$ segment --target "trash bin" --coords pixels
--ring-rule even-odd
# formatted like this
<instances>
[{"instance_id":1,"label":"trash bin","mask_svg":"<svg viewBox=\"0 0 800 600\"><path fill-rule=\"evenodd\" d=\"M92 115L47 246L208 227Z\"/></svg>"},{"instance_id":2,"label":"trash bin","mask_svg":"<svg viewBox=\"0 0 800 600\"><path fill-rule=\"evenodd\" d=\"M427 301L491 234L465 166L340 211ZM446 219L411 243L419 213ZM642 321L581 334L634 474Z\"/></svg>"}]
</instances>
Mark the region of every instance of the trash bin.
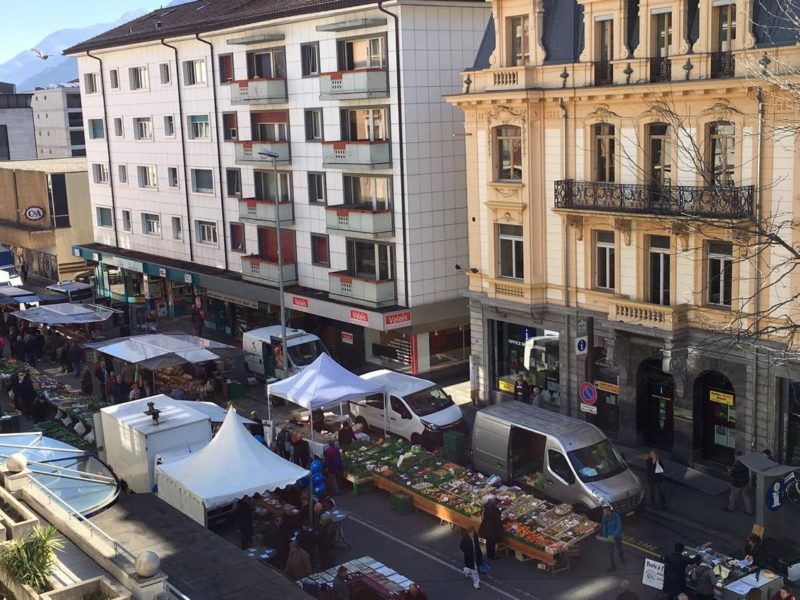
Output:
<instances>
[{"instance_id":1,"label":"trash bin","mask_svg":"<svg viewBox=\"0 0 800 600\"><path fill-rule=\"evenodd\" d=\"M234 400L241 399L245 394L245 387L242 383L237 381L229 380L227 383L227 398L230 400Z\"/></svg>"}]
</instances>

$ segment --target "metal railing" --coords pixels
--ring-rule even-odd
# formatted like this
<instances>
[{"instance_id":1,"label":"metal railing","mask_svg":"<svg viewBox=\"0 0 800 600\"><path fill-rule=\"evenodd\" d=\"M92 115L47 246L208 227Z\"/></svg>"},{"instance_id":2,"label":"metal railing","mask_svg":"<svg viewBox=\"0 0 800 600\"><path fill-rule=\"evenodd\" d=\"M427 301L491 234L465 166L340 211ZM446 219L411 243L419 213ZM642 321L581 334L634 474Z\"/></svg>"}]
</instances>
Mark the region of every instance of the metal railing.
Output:
<instances>
[{"instance_id":1,"label":"metal railing","mask_svg":"<svg viewBox=\"0 0 800 600\"><path fill-rule=\"evenodd\" d=\"M711 54L710 76L714 79L721 78L731 78L735 77L736 63L734 54L730 51L724 52L716 52Z\"/></svg>"},{"instance_id":2,"label":"metal railing","mask_svg":"<svg viewBox=\"0 0 800 600\"><path fill-rule=\"evenodd\" d=\"M668 82L672 80L672 62L670 58L666 57L655 57L650 59L650 82L655 83Z\"/></svg>"},{"instance_id":3,"label":"metal railing","mask_svg":"<svg viewBox=\"0 0 800 600\"><path fill-rule=\"evenodd\" d=\"M628 184L578 181L570 179L555 181L555 207L560 208L647 214L706 217L711 218L751 218L753 214L754 186L726 187L675 186L664 186L649 184Z\"/></svg>"},{"instance_id":4,"label":"metal railing","mask_svg":"<svg viewBox=\"0 0 800 600\"><path fill-rule=\"evenodd\" d=\"M613 84L613 64L608 61L600 61L594 63L594 86L610 85Z\"/></svg>"}]
</instances>

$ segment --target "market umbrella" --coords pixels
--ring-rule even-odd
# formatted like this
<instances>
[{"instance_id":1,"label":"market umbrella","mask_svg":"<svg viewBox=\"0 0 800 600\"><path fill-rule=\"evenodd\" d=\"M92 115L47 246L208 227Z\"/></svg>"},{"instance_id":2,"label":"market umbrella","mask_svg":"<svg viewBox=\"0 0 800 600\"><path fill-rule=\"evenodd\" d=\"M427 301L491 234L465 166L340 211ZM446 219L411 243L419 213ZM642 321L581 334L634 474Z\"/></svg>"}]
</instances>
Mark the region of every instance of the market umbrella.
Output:
<instances>
[{"instance_id":1,"label":"market umbrella","mask_svg":"<svg viewBox=\"0 0 800 600\"><path fill-rule=\"evenodd\" d=\"M37 324L51 325L84 324L96 323L105 321L113 315L116 311L104 307L91 305L79 305L67 302L63 303L41 306L22 311L16 311L11 314L21 319Z\"/></svg>"},{"instance_id":2,"label":"market umbrella","mask_svg":"<svg viewBox=\"0 0 800 600\"><path fill-rule=\"evenodd\" d=\"M190 363L199 363L218 359L242 351L232 346L197 336L178 334L147 334L87 344L85 346L103 353L150 370Z\"/></svg>"}]
</instances>

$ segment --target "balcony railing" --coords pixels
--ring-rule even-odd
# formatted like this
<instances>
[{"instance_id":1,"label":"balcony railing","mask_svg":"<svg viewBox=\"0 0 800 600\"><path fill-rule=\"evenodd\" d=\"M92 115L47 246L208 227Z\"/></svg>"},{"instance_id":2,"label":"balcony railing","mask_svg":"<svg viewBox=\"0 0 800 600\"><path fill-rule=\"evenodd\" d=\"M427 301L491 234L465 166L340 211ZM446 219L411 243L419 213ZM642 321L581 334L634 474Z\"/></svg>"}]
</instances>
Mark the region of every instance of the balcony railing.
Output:
<instances>
[{"instance_id":1,"label":"balcony railing","mask_svg":"<svg viewBox=\"0 0 800 600\"><path fill-rule=\"evenodd\" d=\"M388 73L386 69L379 69L370 68L357 70L322 73L319 78L320 88L320 100L354 99L384 97L388 95Z\"/></svg>"},{"instance_id":2,"label":"balcony railing","mask_svg":"<svg viewBox=\"0 0 800 600\"><path fill-rule=\"evenodd\" d=\"M609 85L613 84L613 63L606 61L594 62L594 85L597 86Z\"/></svg>"},{"instance_id":3,"label":"balcony railing","mask_svg":"<svg viewBox=\"0 0 800 600\"><path fill-rule=\"evenodd\" d=\"M650 59L650 82L653 83L670 82L672 79L672 62L670 58L666 57L656 57Z\"/></svg>"},{"instance_id":4,"label":"balcony railing","mask_svg":"<svg viewBox=\"0 0 800 600\"><path fill-rule=\"evenodd\" d=\"M276 103L285 102L287 98L286 80L282 78L258 78L231 82L229 86L232 104L261 103Z\"/></svg>"},{"instance_id":5,"label":"balcony railing","mask_svg":"<svg viewBox=\"0 0 800 600\"><path fill-rule=\"evenodd\" d=\"M329 295L331 299L377 308L396 304L396 285L394 280L379 280L367 279L355 276L346 271L329 272Z\"/></svg>"},{"instance_id":6,"label":"balcony railing","mask_svg":"<svg viewBox=\"0 0 800 600\"><path fill-rule=\"evenodd\" d=\"M333 141L331 142L323 142L322 146L323 152L323 167L357 166L366 167L391 166L390 141Z\"/></svg>"},{"instance_id":7,"label":"balcony railing","mask_svg":"<svg viewBox=\"0 0 800 600\"><path fill-rule=\"evenodd\" d=\"M562 180L555 182L555 208L664 215L744 219L753 217L753 186L727 187L667 186Z\"/></svg>"},{"instance_id":8,"label":"balcony railing","mask_svg":"<svg viewBox=\"0 0 800 600\"><path fill-rule=\"evenodd\" d=\"M736 64L733 52L728 51L726 52L716 52L711 54L711 78L715 79L720 78L731 78L735 77Z\"/></svg>"},{"instance_id":9,"label":"balcony railing","mask_svg":"<svg viewBox=\"0 0 800 600\"><path fill-rule=\"evenodd\" d=\"M326 207L326 224L329 231L346 233L366 237L379 237L393 235L393 217L391 209L374 210L370 205L336 205Z\"/></svg>"},{"instance_id":10,"label":"balcony railing","mask_svg":"<svg viewBox=\"0 0 800 600\"><path fill-rule=\"evenodd\" d=\"M288 141L234 141L235 147L235 162L238 164L271 164L272 160L267 154L267 152L274 152L278 154L277 162L282 163L287 163L291 161L290 146Z\"/></svg>"},{"instance_id":11,"label":"balcony railing","mask_svg":"<svg viewBox=\"0 0 800 600\"><path fill-rule=\"evenodd\" d=\"M293 207L293 203L288 201L277 203L273 200L254 198L240 198L238 202L240 219L244 221L254 221L275 223L279 217L282 223L290 223L294 221Z\"/></svg>"},{"instance_id":12,"label":"balcony railing","mask_svg":"<svg viewBox=\"0 0 800 600\"><path fill-rule=\"evenodd\" d=\"M635 325L641 325L648 328L669 331L676 331L687 327L687 305L667 306L624 300L612 300L609 304L609 320Z\"/></svg>"},{"instance_id":13,"label":"balcony railing","mask_svg":"<svg viewBox=\"0 0 800 600\"><path fill-rule=\"evenodd\" d=\"M278 266L277 261L256 255L242 256L242 278L246 280L254 281L258 283L266 283L272 285L278 285L281 271L282 269L284 285L297 284L297 271L296 264L292 263L288 264L285 261L280 270Z\"/></svg>"}]
</instances>

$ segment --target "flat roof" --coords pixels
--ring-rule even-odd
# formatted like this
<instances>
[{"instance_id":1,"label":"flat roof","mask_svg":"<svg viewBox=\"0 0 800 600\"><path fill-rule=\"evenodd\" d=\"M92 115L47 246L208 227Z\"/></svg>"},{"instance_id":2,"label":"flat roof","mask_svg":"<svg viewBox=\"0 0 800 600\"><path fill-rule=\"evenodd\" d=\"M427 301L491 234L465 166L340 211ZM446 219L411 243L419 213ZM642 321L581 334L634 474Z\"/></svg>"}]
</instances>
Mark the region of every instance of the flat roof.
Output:
<instances>
[{"instance_id":1,"label":"flat roof","mask_svg":"<svg viewBox=\"0 0 800 600\"><path fill-rule=\"evenodd\" d=\"M69 157L65 158L41 159L30 160L6 161L0 163L0 169L44 172L49 174L58 173L87 172L88 170L86 157Z\"/></svg>"},{"instance_id":2,"label":"flat roof","mask_svg":"<svg viewBox=\"0 0 800 600\"><path fill-rule=\"evenodd\" d=\"M210 423L210 419L208 415L192 407L190 402L179 401L163 394L153 396L102 408L101 412L107 414L117 421L145 434L160 431L168 430L190 424L206 421ZM159 424L155 424L151 417L144 412L148 410L147 402L153 402L156 409L160 411Z\"/></svg>"}]
</instances>

